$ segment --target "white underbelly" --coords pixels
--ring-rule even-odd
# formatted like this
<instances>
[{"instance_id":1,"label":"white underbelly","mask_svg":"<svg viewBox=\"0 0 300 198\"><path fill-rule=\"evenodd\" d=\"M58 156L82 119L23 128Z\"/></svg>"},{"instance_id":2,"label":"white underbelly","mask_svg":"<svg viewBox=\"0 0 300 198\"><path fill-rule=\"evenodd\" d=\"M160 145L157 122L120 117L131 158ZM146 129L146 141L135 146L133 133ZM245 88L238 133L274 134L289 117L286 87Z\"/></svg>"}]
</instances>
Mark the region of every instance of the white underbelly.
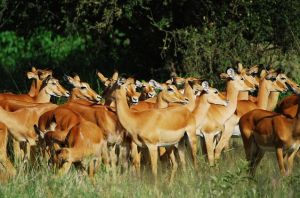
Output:
<instances>
[{"instance_id":1,"label":"white underbelly","mask_svg":"<svg viewBox=\"0 0 300 198\"><path fill-rule=\"evenodd\" d=\"M240 129L239 130L239 125L236 125L234 128L232 135L235 136L241 136Z\"/></svg>"},{"instance_id":2,"label":"white underbelly","mask_svg":"<svg viewBox=\"0 0 300 198\"><path fill-rule=\"evenodd\" d=\"M181 139L184 136L185 132L184 130L179 130L177 131L164 131L160 132L160 136L159 141L157 144L157 146L168 146L177 144Z\"/></svg>"},{"instance_id":3,"label":"white underbelly","mask_svg":"<svg viewBox=\"0 0 300 198\"><path fill-rule=\"evenodd\" d=\"M216 131L212 133L208 133L201 130L197 130L196 133L196 135L203 137L207 135L211 135L214 136L218 135L221 131Z\"/></svg>"}]
</instances>

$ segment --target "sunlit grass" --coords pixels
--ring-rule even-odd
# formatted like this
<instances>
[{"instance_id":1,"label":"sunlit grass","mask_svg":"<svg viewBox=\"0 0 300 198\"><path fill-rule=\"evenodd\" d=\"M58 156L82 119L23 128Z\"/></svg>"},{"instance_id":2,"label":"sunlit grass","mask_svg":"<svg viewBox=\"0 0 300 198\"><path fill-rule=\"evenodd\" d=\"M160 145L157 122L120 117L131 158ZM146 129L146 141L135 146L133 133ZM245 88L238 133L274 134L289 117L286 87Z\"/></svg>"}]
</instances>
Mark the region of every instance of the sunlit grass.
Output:
<instances>
[{"instance_id":1,"label":"sunlit grass","mask_svg":"<svg viewBox=\"0 0 300 198\"><path fill-rule=\"evenodd\" d=\"M130 171L122 174L118 174L114 179L108 171L103 167L97 171L94 182L81 172L74 168L64 177L56 177L52 170L48 169L45 162L37 167L27 167L21 164L18 165L18 173L16 177L8 181L4 181L0 186L0 197L221 197L297 197L300 193L300 174L298 160L296 159L295 167L293 175L289 177L283 177L279 174L276 160L274 152L265 155L257 171L255 178L249 178L246 172L247 165L244 159L244 152L240 140L234 139L236 143L234 149L224 153L220 162L214 167L209 167L202 156L198 155L199 166L196 172L190 165L185 173L180 168L177 173L173 184L169 185L170 172L167 163L160 163L159 168L159 180L156 188L152 179L149 166L144 166L142 170L142 175L139 179Z\"/></svg>"}]
</instances>

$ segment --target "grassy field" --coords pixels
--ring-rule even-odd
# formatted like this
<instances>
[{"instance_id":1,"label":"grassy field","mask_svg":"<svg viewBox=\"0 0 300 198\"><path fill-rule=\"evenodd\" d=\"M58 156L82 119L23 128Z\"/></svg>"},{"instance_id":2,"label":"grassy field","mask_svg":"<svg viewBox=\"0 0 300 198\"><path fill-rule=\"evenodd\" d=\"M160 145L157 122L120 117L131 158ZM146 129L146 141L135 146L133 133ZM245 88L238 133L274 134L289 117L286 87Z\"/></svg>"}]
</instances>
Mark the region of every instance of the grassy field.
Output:
<instances>
[{"instance_id":1,"label":"grassy field","mask_svg":"<svg viewBox=\"0 0 300 198\"><path fill-rule=\"evenodd\" d=\"M299 161L296 156L294 174L289 177L283 177L278 174L278 169L276 159L274 153L267 153L259 167L255 178L249 178L246 172L246 163L244 159L244 153L241 141L235 138L233 149L223 154L222 159L216 167L210 168L201 155L199 153L199 167L197 172L190 166L185 173L179 169L177 173L173 184L169 185L169 179L170 173L165 164L160 164L159 171L159 181L156 188L151 180L150 167L146 165L143 169L141 178L137 178L131 172L119 174L114 179L103 167L98 171L93 182L87 177L73 168L66 176L58 178L54 175L52 170L47 170L46 163L34 168L27 168L23 165L18 166L18 173L16 177L10 180L2 182L0 186L0 197L4 198L7 197L108 197L300 197L300 180Z\"/></svg>"}]
</instances>

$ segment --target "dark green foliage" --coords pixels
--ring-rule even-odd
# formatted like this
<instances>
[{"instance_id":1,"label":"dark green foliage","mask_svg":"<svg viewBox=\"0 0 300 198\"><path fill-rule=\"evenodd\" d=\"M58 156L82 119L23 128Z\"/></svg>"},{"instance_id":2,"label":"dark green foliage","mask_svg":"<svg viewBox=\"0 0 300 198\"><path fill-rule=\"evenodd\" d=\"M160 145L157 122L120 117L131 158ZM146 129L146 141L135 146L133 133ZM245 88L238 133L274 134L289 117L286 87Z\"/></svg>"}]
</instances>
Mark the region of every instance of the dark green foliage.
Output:
<instances>
[{"instance_id":1,"label":"dark green foliage","mask_svg":"<svg viewBox=\"0 0 300 198\"><path fill-rule=\"evenodd\" d=\"M218 75L228 67L235 65L238 60L248 66L259 63L266 64L272 64L276 67L283 66L285 70L297 80L299 75L300 27L300 2L292 0L283 1L277 0L240 1L232 0L219 1L215 0L165 0L161 1L139 0L106 0L74 1L68 0L58 1L32 0L26 1L2 0L0 4L0 65L3 77L7 76L8 71L18 82L23 76L16 77L17 72L23 72L32 66L56 68L59 74L72 71L93 79L96 68L110 75L115 68L124 73L132 74L139 78L148 79L155 77L159 80L166 80L174 69L180 75L199 75L220 85ZM1 89L13 88L8 86Z\"/></svg>"}]
</instances>

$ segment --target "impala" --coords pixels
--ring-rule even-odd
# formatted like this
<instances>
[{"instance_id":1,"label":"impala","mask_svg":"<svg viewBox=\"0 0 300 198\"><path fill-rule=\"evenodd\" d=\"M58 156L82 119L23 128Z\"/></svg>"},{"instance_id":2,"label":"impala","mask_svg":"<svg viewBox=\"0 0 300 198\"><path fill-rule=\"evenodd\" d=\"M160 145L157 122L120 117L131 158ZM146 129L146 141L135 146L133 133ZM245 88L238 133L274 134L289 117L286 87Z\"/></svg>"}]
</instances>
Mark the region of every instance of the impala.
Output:
<instances>
[{"instance_id":1,"label":"impala","mask_svg":"<svg viewBox=\"0 0 300 198\"><path fill-rule=\"evenodd\" d=\"M29 79L33 79L33 81L30 88L28 95L32 97L37 96L40 90L42 83L48 76L52 76L52 70L49 70L37 69L34 67L32 67L31 71L27 72L27 78Z\"/></svg>"},{"instance_id":2,"label":"impala","mask_svg":"<svg viewBox=\"0 0 300 198\"><path fill-rule=\"evenodd\" d=\"M107 164L107 144L105 138L106 135L103 130L93 123L84 119L78 114L67 108L60 107L54 110L46 112L39 120L39 127L35 127L40 139L44 139L46 142L46 146L50 147L47 155L51 155L53 148L57 156L51 156L56 164L57 163L60 168L57 174L62 175L68 172L72 163L77 162L82 162L87 160L89 164L89 175L93 177L95 166L95 161L98 161L103 156L105 162L103 163ZM52 148L53 142L59 145Z\"/></svg>"},{"instance_id":3,"label":"impala","mask_svg":"<svg viewBox=\"0 0 300 198\"><path fill-rule=\"evenodd\" d=\"M150 153L152 172L156 180L157 177L157 161L158 153L157 148L161 146L169 146L178 144L186 132L188 137L191 147L194 166L196 166L196 147L195 118L191 111L185 106L179 106L162 109L152 109L145 111L138 112L136 111L130 110L126 101L126 90L125 86L126 84L125 80L118 80L118 87L115 93L117 115L122 125L130 135L135 143L140 147L147 147ZM143 123L143 126L142 126L138 123ZM226 104L224 100L222 104ZM183 149L181 146L179 150Z\"/></svg>"},{"instance_id":4,"label":"impala","mask_svg":"<svg viewBox=\"0 0 300 198\"><path fill-rule=\"evenodd\" d=\"M81 82L80 77L77 75L73 77L73 78L69 76L65 76L65 77L72 86L74 86L73 90L72 88L72 93L69 99L69 100L82 99L89 101L93 103L99 103L101 99L101 96L96 93L89 85L89 84L85 82Z\"/></svg>"},{"instance_id":5,"label":"impala","mask_svg":"<svg viewBox=\"0 0 300 198\"><path fill-rule=\"evenodd\" d=\"M215 159L219 160L222 151L224 147L229 144L229 141L232 135L235 128L238 124L240 117L246 113L254 109L267 109L268 105L269 97L270 94L274 92L281 92L286 91L287 88L285 84L278 77L279 74L269 73L267 74L265 70L262 70L261 75L261 79L259 84L259 88L258 95L255 102L248 100L238 100L237 103L237 107L236 111L225 124L225 128L222 135L221 139L223 143L224 144L218 144L215 150Z\"/></svg>"},{"instance_id":6,"label":"impala","mask_svg":"<svg viewBox=\"0 0 300 198\"><path fill-rule=\"evenodd\" d=\"M156 89L162 90L162 86L154 80L153 79L148 82L141 82L137 80L135 84L136 84L137 88L140 88L141 90L141 94L139 100L139 101L143 101L156 96Z\"/></svg>"},{"instance_id":7,"label":"impala","mask_svg":"<svg viewBox=\"0 0 300 198\"><path fill-rule=\"evenodd\" d=\"M18 95L5 93L1 94L0 95L0 100L10 99L24 101L28 102L43 103L49 102L51 96L61 96L61 92L62 93L64 94L62 95L67 97L70 95L68 91L61 86L58 81L58 80L50 76L48 76L43 82L43 84L42 84L38 95L33 97L30 97L30 96L26 94L22 94Z\"/></svg>"},{"instance_id":8,"label":"impala","mask_svg":"<svg viewBox=\"0 0 300 198\"><path fill-rule=\"evenodd\" d=\"M168 85L168 89L164 89L157 95L156 99L156 103L144 101L139 102L137 105L131 106L131 109L138 111L143 111L154 108L167 108L169 103L188 103L188 99L181 94L175 86L176 85Z\"/></svg>"},{"instance_id":9,"label":"impala","mask_svg":"<svg viewBox=\"0 0 300 198\"><path fill-rule=\"evenodd\" d=\"M213 105L209 108L207 116L198 124L197 129L197 134L203 136L206 146L208 157L209 163L212 167L214 164L215 156L214 152L215 148L214 137L222 131L224 131L224 126L229 118L233 115L236 109L237 105L237 98L240 91L249 91L254 89L255 85L250 86L245 83L245 79L240 74L236 74L232 68L229 68L226 73L221 74L221 77L227 79L227 99L229 103L227 107L223 107L218 105ZM222 132L221 138L218 144L224 144L222 138L223 134Z\"/></svg>"},{"instance_id":10,"label":"impala","mask_svg":"<svg viewBox=\"0 0 300 198\"><path fill-rule=\"evenodd\" d=\"M263 110L254 110L244 115L241 119L239 123L244 145L246 156L246 158L249 162L250 173L254 176L256 168L264 155L265 151L270 150L275 150L280 171L283 174L289 175L292 170L294 157L299 148L300 144L300 140L299 121L300 112L298 108L297 115L293 118L287 117L281 114ZM300 104L300 100L298 100L298 104Z\"/></svg>"},{"instance_id":11,"label":"impala","mask_svg":"<svg viewBox=\"0 0 300 198\"><path fill-rule=\"evenodd\" d=\"M133 105L138 103L139 102L139 98L141 94L141 93L136 91L136 81L132 78L128 78L126 79L127 83L127 87L126 85L127 93L127 100L129 105ZM103 97L105 100L105 105L113 107L115 107L114 100L112 97L112 96L116 89L116 83L112 83L116 81L110 81L111 83L107 86L106 87L103 93ZM101 81L103 81L99 75L100 72L98 72L98 75Z\"/></svg>"},{"instance_id":12,"label":"impala","mask_svg":"<svg viewBox=\"0 0 300 198\"><path fill-rule=\"evenodd\" d=\"M0 162L4 168L7 173L11 176L15 176L16 174L16 169L15 169L7 155L7 151L8 135L8 130L5 124L1 122L0 123L0 158Z\"/></svg>"}]
</instances>

